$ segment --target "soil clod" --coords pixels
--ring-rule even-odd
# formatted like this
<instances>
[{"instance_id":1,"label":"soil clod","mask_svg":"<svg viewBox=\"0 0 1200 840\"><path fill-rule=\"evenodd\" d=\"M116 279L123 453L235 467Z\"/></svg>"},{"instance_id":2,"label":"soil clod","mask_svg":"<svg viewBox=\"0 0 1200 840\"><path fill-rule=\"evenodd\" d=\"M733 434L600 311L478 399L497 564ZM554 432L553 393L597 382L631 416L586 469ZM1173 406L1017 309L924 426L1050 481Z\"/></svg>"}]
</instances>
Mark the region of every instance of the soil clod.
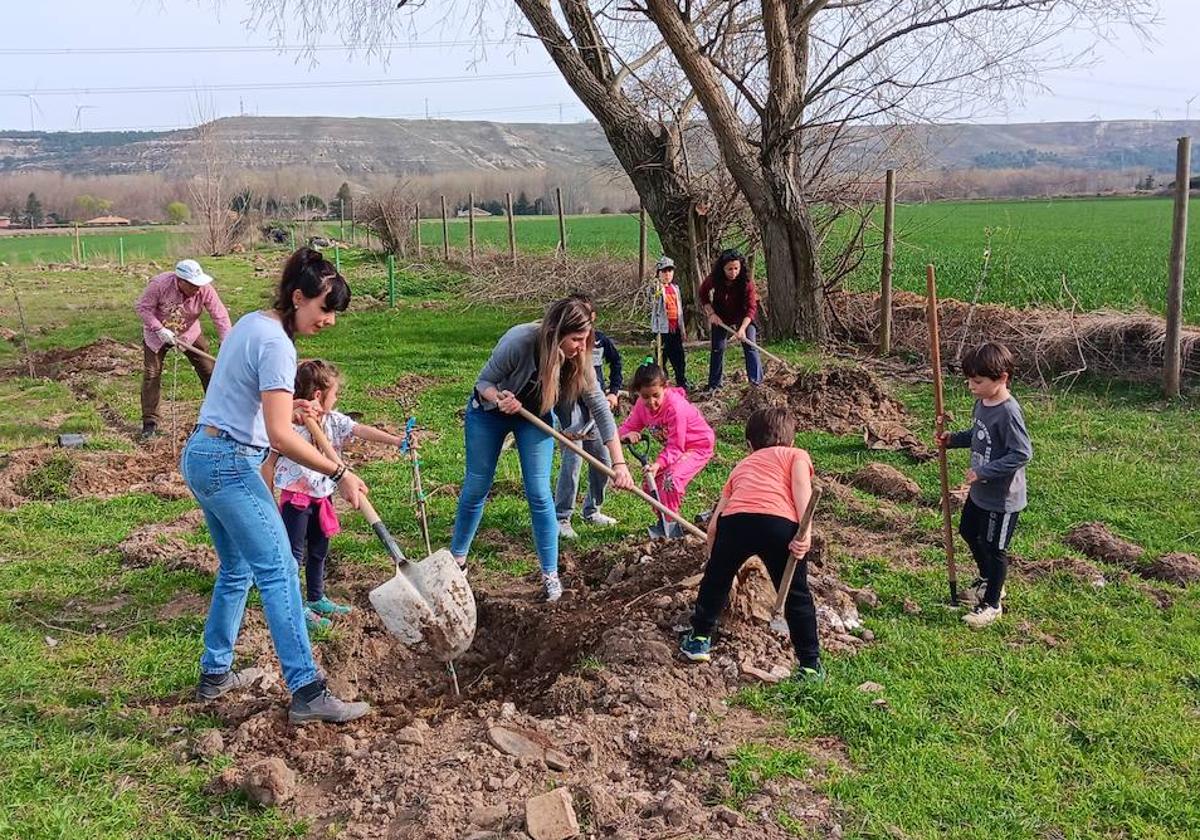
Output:
<instances>
[{"instance_id":1,"label":"soil clod","mask_svg":"<svg viewBox=\"0 0 1200 840\"><path fill-rule=\"evenodd\" d=\"M855 487L871 494L899 502L913 502L921 497L920 485L894 467L880 463L870 463L856 471L850 478L850 484Z\"/></svg>"}]
</instances>

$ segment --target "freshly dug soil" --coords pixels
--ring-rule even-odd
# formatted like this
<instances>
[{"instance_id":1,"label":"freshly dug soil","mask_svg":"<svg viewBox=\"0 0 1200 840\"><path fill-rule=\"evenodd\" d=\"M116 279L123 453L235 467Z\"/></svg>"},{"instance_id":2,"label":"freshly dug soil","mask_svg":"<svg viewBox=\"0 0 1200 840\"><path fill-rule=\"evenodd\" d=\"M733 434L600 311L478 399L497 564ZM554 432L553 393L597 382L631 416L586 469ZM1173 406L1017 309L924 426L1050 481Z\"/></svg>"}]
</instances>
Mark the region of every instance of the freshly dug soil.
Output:
<instances>
[{"instance_id":1,"label":"freshly dug soil","mask_svg":"<svg viewBox=\"0 0 1200 840\"><path fill-rule=\"evenodd\" d=\"M33 447L12 452L0 472L0 508L12 508L30 500L31 475L55 458L65 458L70 460L70 474L66 497L110 498L132 492L148 493L167 499L187 498L189 493L178 470L177 458L168 439L160 438L132 452L122 452L107 450L65 449L49 446Z\"/></svg>"},{"instance_id":2,"label":"freshly dug soil","mask_svg":"<svg viewBox=\"0 0 1200 840\"><path fill-rule=\"evenodd\" d=\"M1162 556L1144 566L1140 573L1145 577L1182 586L1200 581L1200 560L1195 555L1186 553L1171 553Z\"/></svg>"},{"instance_id":3,"label":"freshly dug soil","mask_svg":"<svg viewBox=\"0 0 1200 840\"><path fill-rule=\"evenodd\" d=\"M1097 589L1105 586L1108 582L1104 574L1097 566L1083 559L1071 557L1051 558L1034 561L1012 556L1009 568L1019 575L1036 581L1057 574L1065 574L1080 583Z\"/></svg>"},{"instance_id":4,"label":"freshly dug soil","mask_svg":"<svg viewBox=\"0 0 1200 840\"><path fill-rule=\"evenodd\" d=\"M1076 526L1065 537L1066 544L1079 551L1093 560L1132 570L1138 568L1145 554L1145 549L1114 534L1104 523L1092 522Z\"/></svg>"},{"instance_id":5,"label":"freshly dug soil","mask_svg":"<svg viewBox=\"0 0 1200 840\"><path fill-rule=\"evenodd\" d=\"M156 565L169 569L191 569L215 576L218 566L218 560L214 550L208 542L197 544L186 537L194 532L204 520L202 511L194 509L170 523L147 525L134 531L117 546L124 564L133 567L144 567Z\"/></svg>"},{"instance_id":6,"label":"freshly dug soil","mask_svg":"<svg viewBox=\"0 0 1200 840\"><path fill-rule=\"evenodd\" d=\"M417 406L421 393L436 384L442 381L439 377L423 375L414 373L405 373L390 385L369 389L366 393L377 398L394 400L404 412L412 412Z\"/></svg>"},{"instance_id":7,"label":"freshly dug soil","mask_svg":"<svg viewBox=\"0 0 1200 840\"><path fill-rule=\"evenodd\" d=\"M854 487L877 496L899 502L910 502L918 500L921 495L920 486L913 480L895 468L881 463L870 463L861 468L850 477L849 483Z\"/></svg>"}]
</instances>

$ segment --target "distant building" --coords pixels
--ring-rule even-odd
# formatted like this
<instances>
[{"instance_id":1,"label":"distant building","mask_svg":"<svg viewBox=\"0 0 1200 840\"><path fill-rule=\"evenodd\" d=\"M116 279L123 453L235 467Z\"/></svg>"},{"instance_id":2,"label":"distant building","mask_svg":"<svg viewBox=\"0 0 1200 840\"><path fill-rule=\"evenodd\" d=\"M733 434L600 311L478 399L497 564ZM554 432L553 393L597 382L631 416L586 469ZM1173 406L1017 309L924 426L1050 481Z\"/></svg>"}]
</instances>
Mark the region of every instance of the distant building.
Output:
<instances>
[{"instance_id":1,"label":"distant building","mask_svg":"<svg viewBox=\"0 0 1200 840\"><path fill-rule=\"evenodd\" d=\"M472 207L469 214L467 209L460 209L456 211L456 217L461 218L466 218L470 215L477 217L488 217L494 215L490 212L478 207Z\"/></svg>"},{"instance_id":2,"label":"distant building","mask_svg":"<svg viewBox=\"0 0 1200 840\"><path fill-rule=\"evenodd\" d=\"M122 217L109 215L97 217L83 222L84 226L127 226L131 224L130 220Z\"/></svg>"},{"instance_id":3,"label":"distant building","mask_svg":"<svg viewBox=\"0 0 1200 840\"><path fill-rule=\"evenodd\" d=\"M11 227L11 221L10 216L0 215L0 229L6 229Z\"/></svg>"}]
</instances>

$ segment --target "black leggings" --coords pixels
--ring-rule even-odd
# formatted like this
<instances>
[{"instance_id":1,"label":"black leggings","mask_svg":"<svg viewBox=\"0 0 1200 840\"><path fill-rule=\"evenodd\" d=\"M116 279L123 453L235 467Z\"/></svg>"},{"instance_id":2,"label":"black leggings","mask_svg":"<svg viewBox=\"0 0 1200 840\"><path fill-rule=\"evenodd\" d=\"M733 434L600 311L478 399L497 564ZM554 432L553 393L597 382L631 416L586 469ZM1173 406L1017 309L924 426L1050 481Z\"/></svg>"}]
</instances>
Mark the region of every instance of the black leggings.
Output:
<instances>
[{"instance_id":1,"label":"black leggings","mask_svg":"<svg viewBox=\"0 0 1200 840\"><path fill-rule=\"evenodd\" d=\"M693 632L698 635L710 636L727 602L732 584L739 569L752 556L759 556L778 591L789 555L788 545L798 530L797 523L782 517L764 514L738 513L719 517L713 550L705 569L692 619ZM807 562L801 559L797 564L791 586L785 602L785 616L796 656L801 666L815 668L820 664L815 606L807 582Z\"/></svg>"},{"instance_id":2,"label":"black leggings","mask_svg":"<svg viewBox=\"0 0 1200 840\"><path fill-rule=\"evenodd\" d=\"M962 512L959 531L976 561L980 577L988 582L983 599L991 606L999 606L1008 566L1007 550L1016 527L1018 512L1007 513L984 510L968 498Z\"/></svg>"},{"instance_id":3,"label":"black leggings","mask_svg":"<svg viewBox=\"0 0 1200 840\"><path fill-rule=\"evenodd\" d=\"M677 329L674 331L662 334L662 338L665 360L669 362L674 372L675 384L679 387L686 387L686 356L684 348L684 339L681 331Z\"/></svg>"},{"instance_id":4,"label":"black leggings","mask_svg":"<svg viewBox=\"0 0 1200 840\"><path fill-rule=\"evenodd\" d=\"M307 508L300 509L289 503L282 504L281 516L290 541L292 552L297 564L305 567L306 601L320 601L324 594L325 567L330 541L320 526L318 503L314 500ZM305 550L307 546L307 559Z\"/></svg>"}]
</instances>

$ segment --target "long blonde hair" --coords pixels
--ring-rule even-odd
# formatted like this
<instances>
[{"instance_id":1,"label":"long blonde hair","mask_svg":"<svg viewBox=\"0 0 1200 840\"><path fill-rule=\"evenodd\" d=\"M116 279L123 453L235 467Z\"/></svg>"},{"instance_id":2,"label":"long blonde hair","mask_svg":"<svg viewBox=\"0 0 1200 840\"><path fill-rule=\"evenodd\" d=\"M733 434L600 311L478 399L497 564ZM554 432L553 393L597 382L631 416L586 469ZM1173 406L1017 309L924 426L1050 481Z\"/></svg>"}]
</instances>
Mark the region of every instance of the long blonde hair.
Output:
<instances>
[{"instance_id":1,"label":"long blonde hair","mask_svg":"<svg viewBox=\"0 0 1200 840\"><path fill-rule=\"evenodd\" d=\"M569 297L550 304L540 324L537 346L541 397L541 414L547 413L559 402L573 402L594 384L594 370L592 364L592 353L595 341L592 319L593 310L590 302L577 297ZM584 351L569 359L564 359L559 345L566 336L587 330L588 336Z\"/></svg>"}]
</instances>

